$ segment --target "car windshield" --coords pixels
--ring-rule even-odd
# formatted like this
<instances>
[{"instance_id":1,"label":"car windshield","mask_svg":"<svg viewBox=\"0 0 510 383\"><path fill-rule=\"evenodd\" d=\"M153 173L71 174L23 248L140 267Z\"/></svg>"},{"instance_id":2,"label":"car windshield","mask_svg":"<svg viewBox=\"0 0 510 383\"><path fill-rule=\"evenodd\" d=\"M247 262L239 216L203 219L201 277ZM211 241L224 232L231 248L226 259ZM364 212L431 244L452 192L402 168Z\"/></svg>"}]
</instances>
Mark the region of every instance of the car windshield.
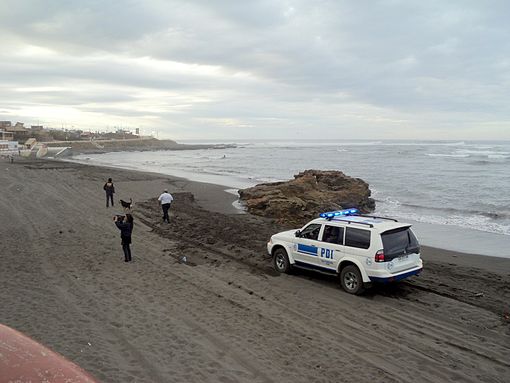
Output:
<instances>
[{"instance_id":1,"label":"car windshield","mask_svg":"<svg viewBox=\"0 0 510 383\"><path fill-rule=\"evenodd\" d=\"M415 253L420 253L420 247L418 241L413 233L409 227L404 227L385 232L381 235L383 243L384 251L385 256L397 255Z\"/></svg>"},{"instance_id":2,"label":"car windshield","mask_svg":"<svg viewBox=\"0 0 510 383\"><path fill-rule=\"evenodd\" d=\"M320 233L321 225L319 224L310 224L300 232L300 236L303 238L311 239L316 240L318 239L319 231Z\"/></svg>"}]
</instances>

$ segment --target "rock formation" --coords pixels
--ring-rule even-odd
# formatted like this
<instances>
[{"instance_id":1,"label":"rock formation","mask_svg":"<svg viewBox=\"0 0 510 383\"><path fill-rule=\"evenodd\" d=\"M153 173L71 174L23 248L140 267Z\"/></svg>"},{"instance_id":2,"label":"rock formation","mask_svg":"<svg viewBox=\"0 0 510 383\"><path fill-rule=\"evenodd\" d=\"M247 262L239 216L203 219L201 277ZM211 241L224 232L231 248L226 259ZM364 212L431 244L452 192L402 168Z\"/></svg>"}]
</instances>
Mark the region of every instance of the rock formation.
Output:
<instances>
[{"instance_id":1,"label":"rock formation","mask_svg":"<svg viewBox=\"0 0 510 383\"><path fill-rule=\"evenodd\" d=\"M240 199L248 211L253 214L273 218L282 223L297 224L304 224L307 220L317 217L320 212L344 209L354 207L365 213L373 211L376 203L370 198L371 192L367 183L358 178L350 177L339 171L306 170L294 176L293 180L282 182L260 184L250 188L239 190Z\"/></svg>"}]
</instances>

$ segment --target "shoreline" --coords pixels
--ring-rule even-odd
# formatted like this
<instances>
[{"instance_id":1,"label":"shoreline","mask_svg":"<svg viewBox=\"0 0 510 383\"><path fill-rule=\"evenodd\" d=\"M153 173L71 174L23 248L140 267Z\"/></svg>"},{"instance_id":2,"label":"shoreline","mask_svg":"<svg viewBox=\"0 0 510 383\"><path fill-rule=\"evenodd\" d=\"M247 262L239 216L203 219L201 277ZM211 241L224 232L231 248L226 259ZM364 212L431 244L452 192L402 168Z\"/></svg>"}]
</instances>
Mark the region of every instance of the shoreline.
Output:
<instances>
[{"instance_id":1,"label":"shoreline","mask_svg":"<svg viewBox=\"0 0 510 383\"><path fill-rule=\"evenodd\" d=\"M253 216L245 211L238 203L239 199L237 195L231 191L236 190L229 186L215 183L192 180L187 178L163 173L113 166L90 164L64 159L42 159L34 161L37 163L53 162L58 163L68 163L77 164L86 168L95 169L100 172L107 170L114 172L121 172L136 173L142 176L146 175L160 179L168 179L168 182L183 184L184 188L195 196L195 201L205 209L222 214L235 215L246 215L254 218L272 222L272 220L257 216ZM510 256L503 256L484 254L473 252L461 251L435 245L421 245L421 249L425 249L425 255L422 254L422 259L427 260L461 266L472 266L496 273L505 273L506 264L510 265ZM280 225L281 228L288 229L293 229L294 227ZM142 199L141 203L146 203L148 199L144 200ZM415 222L412 226L416 225L421 223Z\"/></svg>"},{"instance_id":2,"label":"shoreline","mask_svg":"<svg viewBox=\"0 0 510 383\"><path fill-rule=\"evenodd\" d=\"M245 214L245 211L233 206L238 199L235 194L226 191L233 189L229 186L218 184L191 180L184 177L156 172L148 171L143 171L126 167L89 164L79 161L75 161L59 158L51 159L43 159L39 161L47 162L66 163L77 164L87 168L96 168L101 171L102 169L114 172L129 172L138 173L142 175L149 175L157 178L166 179L172 182L178 182L186 185L190 192L196 195L197 199L202 206L206 206L214 211L226 214ZM222 198L218 196L223 193L226 195ZM207 195L213 193L213 199ZM214 199L214 203L208 204Z\"/></svg>"},{"instance_id":3,"label":"shoreline","mask_svg":"<svg viewBox=\"0 0 510 383\"><path fill-rule=\"evenodd\" d=\"M43 159L23 159L17 161L29 166L40 165L44 168L44 164L49 163L65 163L76 164L86 169L89 168L99 172L109 171L123 173L123 172L139 174L141 177L148 176L155 179L166 180L163 185L169 182L179 184L189 192L193 194L196 202L204 208L213 212L231 215L246 215L251 216L256 219L261 219L269 222L273 220L257 216L253 216L242 209L240 205L236 204L239 200L238 196L233 192L236 189L226 185L208 182L198 181L183 177L164 173L148 171L115 166L110 166L84 163L79 161L73 161L68 159L52 158L47 158ZM432 253L431 259L435 261L440 261L449 262L459 257L465 257L471 259L470 263L475 259L485 260L486 257L490 257L492 263L495 259L500 259L495 264L510 262L509 257L504 256L480 254L475 252L469 252L453 250L446 247L426 245L420 246ZM156 196L154 195L146 199L141 198L141 203L145 203L150 199ZM437 253L443 253L448 256L443 260ZM496 272L500 271L497 267L490 270ZM485 262L476 261L474 263L480 265ZM413 224L421 224L417 222ZM284 225L281 227L288 227Z\"/></svg>"},{"instance_id":4,"label":"shoreline","mask_svg":"<svg viewBox=\"0 0 510 383\"><path fill-rule=\"evenodd\" d=\"M346 373L360 381L474 381L505 381L510 364L510 260L422 247L425 269L421 276L396 284L375 286L363 296L352 296L342 291L336 278L299 271L292 275L277 275L264 251L269 236L283 228L272 221L247 214L236 214L232 202L235 198L222 187L159 174L86 165L64 161L26 160L13 163L0 162L0 222L1 248L0 261L0 322L24 333L68 358L103 382L221 381L226 382L281 382L304 383L318 379L333 383ZM106 208L102 184L111 176L117 189L116 198L134 198L133 263L123 263L119 234L111 219L122 208ZM161 210L156 198L166 186L174 196L169 224L161 223ZM323 355L342 360L342 364L324 363ZM178 261L183 254L187 257L186 264Z\"/></svg>"},{"instance_id":5,"label":"shoreline","mask_svg":"<svg viewBox=\"0 0 510 383\"><path fill-rule=\"evenodd\" d=\"M485 256L510 259L510 236L502 234L476 230L452 225L444 225L427 223L410 220L403 221L411 223L421 242L424 246L469 254L476 254ZM56 159L92 166L107 167L143 172L147 172L186 179L192 182L196 182L223 186L225 190L229 190L249 187L254 185L249 184L243 185L239 182L237 188L221 183L224 178L220 176L195 174L190 172L172 171L173 174L156 171L149 171L134 167L111 166L100 164L89 163L85 160L69 158L64 159Z\"/></svg>"}]
</instances>

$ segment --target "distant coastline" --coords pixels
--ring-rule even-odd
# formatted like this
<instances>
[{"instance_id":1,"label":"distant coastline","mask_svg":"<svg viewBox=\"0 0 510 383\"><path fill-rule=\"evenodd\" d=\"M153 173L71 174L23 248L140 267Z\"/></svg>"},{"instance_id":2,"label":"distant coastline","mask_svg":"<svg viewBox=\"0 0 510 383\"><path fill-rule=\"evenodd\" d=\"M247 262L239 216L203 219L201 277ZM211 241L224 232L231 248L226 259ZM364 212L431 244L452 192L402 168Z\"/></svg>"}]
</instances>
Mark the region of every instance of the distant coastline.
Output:
<instances>
[{"instance_id":1,"label":"distant coastline","mask_svg":"<svg viewBox=\"0 0 510 383\"><path fill-rule=\"evenodd\" d=\"M207 149L218 149L233 148L237 145L229 144L181 144L171 140L160 140L153 138L148 139L129 139L123 140L119 139L109 140L68 141L63 141L43 142L48 147L66 147L71 148L67 155L88 154L97 154L113 152L146 151L169 150L184 150Z\"/></svg>"}]
</instances>

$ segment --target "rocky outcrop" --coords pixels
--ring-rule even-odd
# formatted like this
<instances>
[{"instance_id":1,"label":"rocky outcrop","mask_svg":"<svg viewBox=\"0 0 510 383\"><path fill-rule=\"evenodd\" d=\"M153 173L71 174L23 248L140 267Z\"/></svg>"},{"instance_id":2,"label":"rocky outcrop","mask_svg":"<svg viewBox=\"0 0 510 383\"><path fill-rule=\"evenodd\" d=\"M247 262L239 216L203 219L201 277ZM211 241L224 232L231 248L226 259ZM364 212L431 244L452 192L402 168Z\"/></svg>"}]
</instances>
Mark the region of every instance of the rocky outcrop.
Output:
<instances>
[{"instance_id":1,"label":"rocky outcrop","mask_svg":"<svg viewBox=\"0 0 510 383\"><path fill-rule=\"evenodd\" d=\"M248 211L253 214L277 219L281 223L303 224L306 220L317 217L320 212L344 209L354 207L365 213L373 211L376 203L370 198L371 192L367 183L360 179L348 176L339 171L307 170L294 176L293 180L282 182L260 184L250 188L239 190L240 199Z\"/></svg>"}]
</instances>

